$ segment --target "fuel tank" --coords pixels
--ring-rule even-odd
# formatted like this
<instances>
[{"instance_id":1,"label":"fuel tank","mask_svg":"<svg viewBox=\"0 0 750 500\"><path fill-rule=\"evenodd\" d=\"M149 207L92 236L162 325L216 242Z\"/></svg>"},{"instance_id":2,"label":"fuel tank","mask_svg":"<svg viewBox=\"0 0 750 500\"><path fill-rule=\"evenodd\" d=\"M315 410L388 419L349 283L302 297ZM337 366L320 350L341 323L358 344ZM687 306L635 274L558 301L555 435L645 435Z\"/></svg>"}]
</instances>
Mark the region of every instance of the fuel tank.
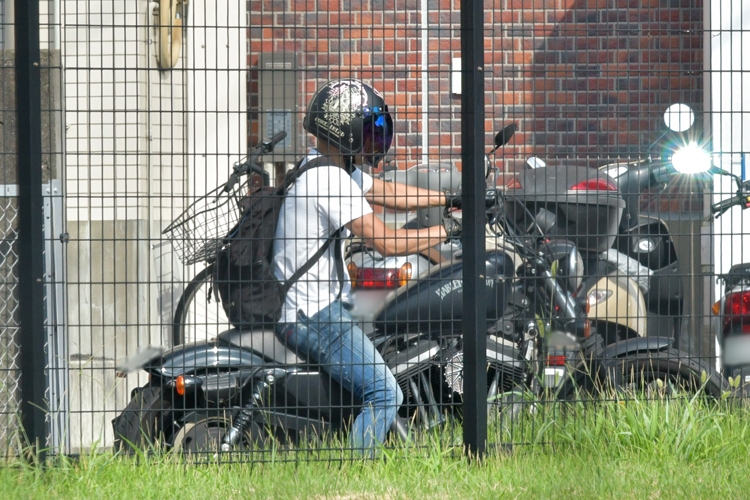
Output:
<instances>
[{"instance_id":1,"label":"fuel tank","mask_svg":"<svg viewBox=\"0 0 750 500\"><path fill-rule=\"evenodd\" d=\"M376 329L389 333L403 332L440 334L445 335L460 335L463 315L463 273L464 263L458 255L452 262L437 266L428 273L422 275L388 297L382 309L375 316L374 325ZM487 251L485 272L486 288L486 304L488 320L497 320L502 314L509 300L514 269L513 260L503 251Z\"/></svg>"}]
</instances>

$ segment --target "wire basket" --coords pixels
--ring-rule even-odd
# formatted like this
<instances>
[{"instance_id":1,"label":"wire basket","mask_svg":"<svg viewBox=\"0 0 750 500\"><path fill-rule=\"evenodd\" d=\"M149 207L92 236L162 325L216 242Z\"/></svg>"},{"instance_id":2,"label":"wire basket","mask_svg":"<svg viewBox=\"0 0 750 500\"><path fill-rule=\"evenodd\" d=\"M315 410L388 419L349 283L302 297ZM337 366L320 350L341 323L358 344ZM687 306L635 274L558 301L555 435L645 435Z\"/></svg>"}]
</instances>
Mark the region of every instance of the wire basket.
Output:
<instances>
[{"instance_id":1,"label":"wire basket","mask_svg":"<svg viewBox=\"0 0 750 500\"><path fill-rule=\"evenodd\" d=\"M197 200L193 203L162 232L171 242L176 253L181 262L186 265L202 262L213 262L219 248L223 245L223 241L229 232L238 222L241 216L241 201L248 193L249 179L244 182L239 183L228 193L222 193L224 186L220 186Z\"/></svg>"}]
</instances>

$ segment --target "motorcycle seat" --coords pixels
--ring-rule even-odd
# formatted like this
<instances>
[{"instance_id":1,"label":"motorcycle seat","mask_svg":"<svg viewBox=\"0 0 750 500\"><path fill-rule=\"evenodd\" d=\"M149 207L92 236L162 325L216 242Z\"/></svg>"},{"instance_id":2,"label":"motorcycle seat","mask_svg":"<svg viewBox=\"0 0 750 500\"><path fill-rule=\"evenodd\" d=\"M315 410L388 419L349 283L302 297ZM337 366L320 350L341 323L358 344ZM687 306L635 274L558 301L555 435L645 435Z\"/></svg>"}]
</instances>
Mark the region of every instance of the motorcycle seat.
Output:
<instances>
[{"instance_id":1,"label":"motorcycle seat","mask_svg":"<svg viewBox=\"0 0 750 500\"><path fill-rule=\"evenodd\" d=\"M248 349L258 353L269 360L283 364L293 365L305 363L303 359L299 358L296 354L281 343L271 329L257 330L242 330L237 328L233 328L218 334L219 339L232 345L244 349Z\"/></svg>"},{"instance_id":2,"label":"motorcycle seat","mask_svg":"<svg viewBox=\"0 0 750 500\"><path fill-rule=\"evenodd\" d=\"M750 281L750 263L740 263L732 266L727 274L720 274L719 278L723 280L727 289L732 288L744 282Z\"/></svg>"}]
</instances>

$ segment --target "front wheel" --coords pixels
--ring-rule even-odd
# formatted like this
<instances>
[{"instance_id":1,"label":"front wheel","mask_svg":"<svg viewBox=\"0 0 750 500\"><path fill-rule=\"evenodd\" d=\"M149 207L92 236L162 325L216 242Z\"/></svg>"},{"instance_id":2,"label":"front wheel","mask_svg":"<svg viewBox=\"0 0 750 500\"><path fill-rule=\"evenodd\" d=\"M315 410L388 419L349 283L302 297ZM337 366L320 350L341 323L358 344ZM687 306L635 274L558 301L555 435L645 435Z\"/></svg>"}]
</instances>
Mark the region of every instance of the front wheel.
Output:
<instances>
[{"instance_id":1,"label":"front wheel","mask_svg":"<svg viewBox=\"0 0 750 500\"><path fill-rule=\"evenodd\" d=\"M203 269L187 284L175 308L172 332L174 346L192 342L205 341L230 328L231 325L218 298L217 291L212 288L212 279L216 263L214 262Z\"/></svg>"}]
</instances>

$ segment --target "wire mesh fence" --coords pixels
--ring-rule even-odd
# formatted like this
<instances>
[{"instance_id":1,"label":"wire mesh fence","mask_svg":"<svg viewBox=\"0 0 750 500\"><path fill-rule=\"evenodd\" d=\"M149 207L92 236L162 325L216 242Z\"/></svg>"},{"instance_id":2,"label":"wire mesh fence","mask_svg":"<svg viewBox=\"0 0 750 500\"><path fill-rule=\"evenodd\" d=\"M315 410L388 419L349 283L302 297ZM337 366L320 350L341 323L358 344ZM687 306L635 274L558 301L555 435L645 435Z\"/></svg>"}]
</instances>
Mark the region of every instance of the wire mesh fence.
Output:
<instances>
[{"instance_id":1,"label":"wire mesh fence","mask_svg":"<svg viewBox=\"0 0 750 500\"><path fill-rule=\"evenodd\" d=\"M103 0L40 1L44 180L62 184L57 226L45 219L46 262L46 298L49 420L47 445L62 453L145 447L259 461L283 448L291 459L338 459L382 439L427 441L433 430L450 445L462 446L472 400L487 412L487 445L500 446L533 442L540 415L581 408L573 402L615 398L744 395L750 375L748 276L744 251L748 137L747 104L739 97L746 82L750 11L741 1L484 1L481 67L466 67L471 39L462 19L472 2L361 1L255 1L228 3ZM18 443L17 406L20 400L15 283L25 277L16 262L14 192L0 214L1 301L3 361L0 367L0 440ZM16 183L14 86L2 92L3 176ZM15 82L12 2L0 1L4 81ZM483 95L484 129L462 131L467 100ZM485 142L484 158L464 154L469 137ZM484 178L481 193L468 185L474 171ZM475 263L475 241L484 241L484 255ZM18 450L4 443L5 457Z\"/></svg>"}]
</instances>

